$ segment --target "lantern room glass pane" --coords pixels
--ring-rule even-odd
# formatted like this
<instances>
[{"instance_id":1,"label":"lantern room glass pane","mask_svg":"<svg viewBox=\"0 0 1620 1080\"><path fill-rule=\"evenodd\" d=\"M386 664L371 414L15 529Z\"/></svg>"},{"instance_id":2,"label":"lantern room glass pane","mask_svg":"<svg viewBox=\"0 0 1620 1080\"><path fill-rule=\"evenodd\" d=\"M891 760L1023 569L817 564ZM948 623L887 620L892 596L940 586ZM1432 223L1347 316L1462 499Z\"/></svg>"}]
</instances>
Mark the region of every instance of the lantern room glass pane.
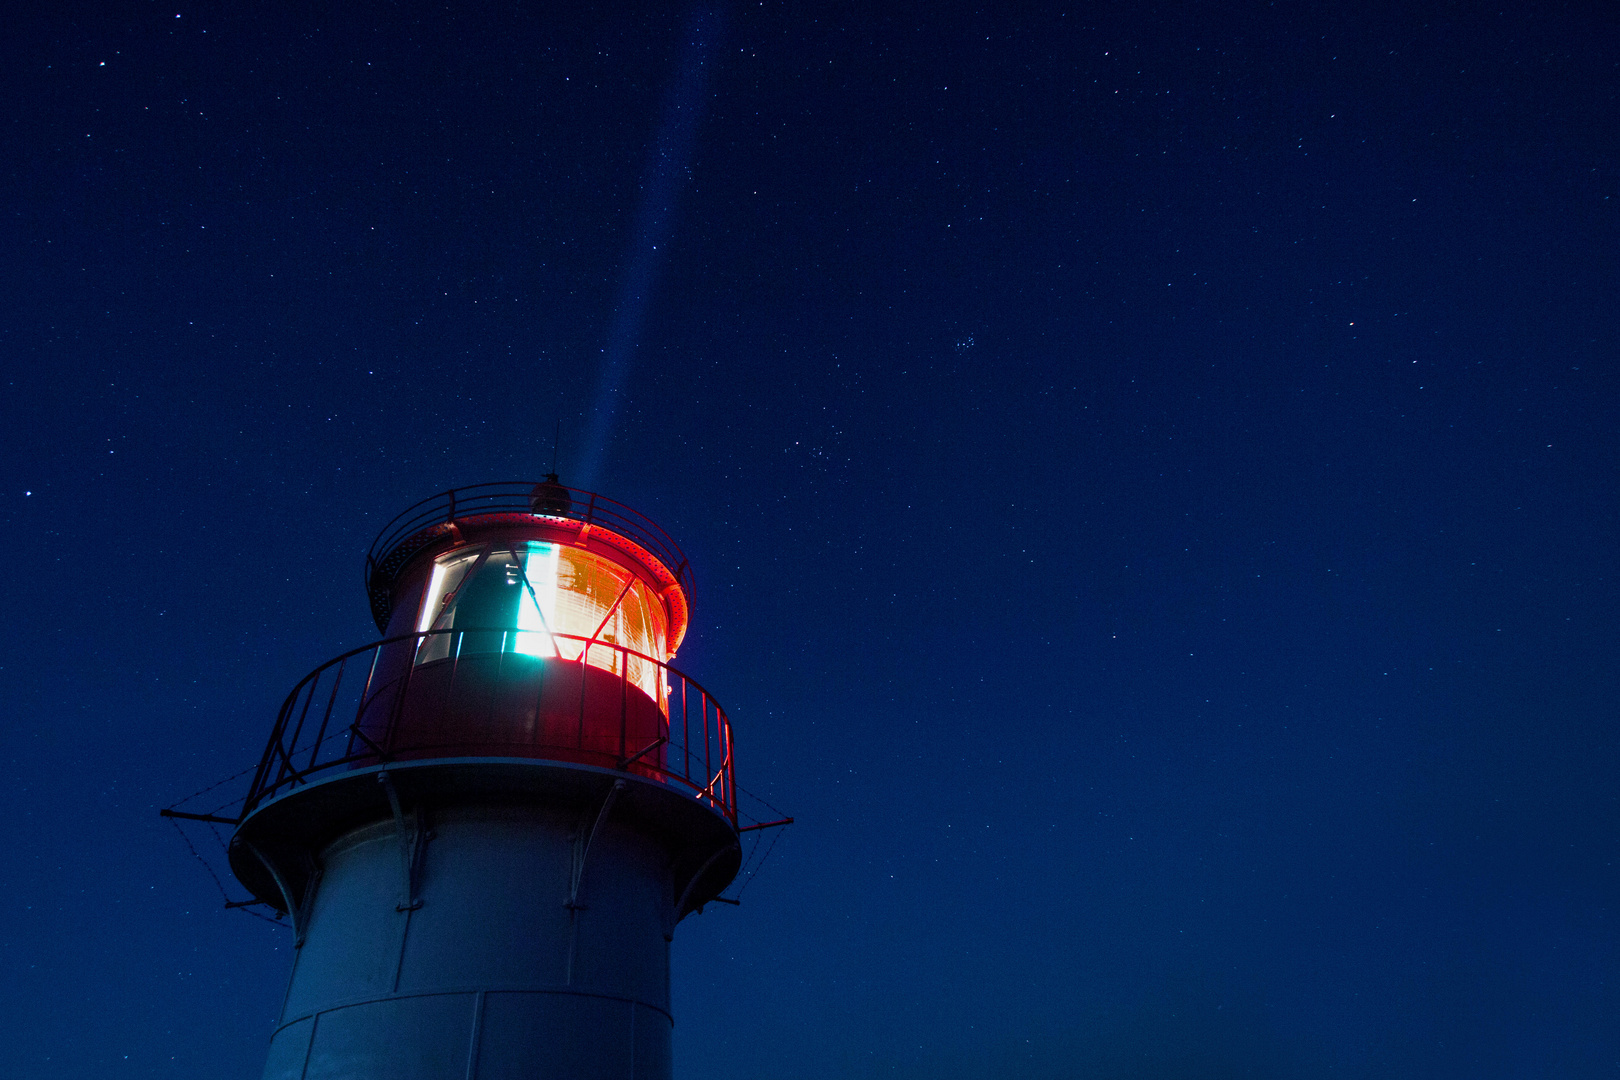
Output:
<instances>
[{"instance_id":1,"label":"lantern room glass pane","mask_svg":"<svg viewBox=\"0 0 1620 1080\"><path fill-rule=\"evenodd\" d=\"M444 555L434 565L418 622L419 630L464 631L432 635L417 650L418 664L468 653L509 652L578 662L583 655L589 665L620 674L660 703L665 695L656 661L667 658L667 625L663 605L656 593L627 569L585 551L561 545L531 541L507 549L488 545Z\"/></svg>"}]
</instances>

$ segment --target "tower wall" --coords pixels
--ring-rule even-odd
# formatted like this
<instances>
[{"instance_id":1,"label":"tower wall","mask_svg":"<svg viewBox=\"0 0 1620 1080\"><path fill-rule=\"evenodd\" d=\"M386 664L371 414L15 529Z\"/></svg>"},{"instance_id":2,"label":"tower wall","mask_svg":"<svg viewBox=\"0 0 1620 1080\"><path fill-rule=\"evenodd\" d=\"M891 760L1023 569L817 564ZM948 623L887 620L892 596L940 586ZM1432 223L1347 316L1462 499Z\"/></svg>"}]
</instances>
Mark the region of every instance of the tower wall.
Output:
<instances>
[{"instance_id":1,"label":"tower wall","mask_svg":"<svg viewBox=\"0 0 1620 1080\"><path fill-rule=\"evenodd\" d=\"M409 829L417 879L414 900L408 900L400 828L390 820L350 830L322 850L290 983L264 1075L265 1080L436 1080L490 1078L638 1080L670 1077L669 942L675 915L669 851L611 816L591 835L593 816L539 807L463 806L425 812ZM568 903L583 854L576 905Z\"/></svg>"}]
</instances>

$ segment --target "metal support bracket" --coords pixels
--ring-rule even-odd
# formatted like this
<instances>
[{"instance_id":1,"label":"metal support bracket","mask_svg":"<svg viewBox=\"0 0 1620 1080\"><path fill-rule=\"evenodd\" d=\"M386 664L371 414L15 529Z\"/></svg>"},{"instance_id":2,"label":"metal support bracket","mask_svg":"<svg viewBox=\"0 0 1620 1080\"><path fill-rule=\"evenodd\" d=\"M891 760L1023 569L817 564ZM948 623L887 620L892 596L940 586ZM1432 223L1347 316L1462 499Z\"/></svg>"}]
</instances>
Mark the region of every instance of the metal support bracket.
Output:
<instances>
[{"instance_id":1,"label":"metal support bracket","mask_svg":"<svg viewBox=\"0 0 1620 1080\"><path fill-rule=\"evenodd\" d=\"M423 905L417 897L420 858L422 850L425 846L420 811L415 814L415 827L408 826L396 789L388 772L384 770L377 774L379 782L384 788L394 819L399 843L404 883L403 898L395 909L402 912L417 910Z\"/></svg>"},{"instance_id":2,"label":"metal support bracket","mask_svg":"<svg viewBox=\"0 0 1620 1080\"><path fill-rule=\"evenodd\" d=\"M570 894L564 906L571 910L580 909L578 899L581 885L591 844L605 821L616 799L626 786L626 781L616 780L608 791L589 833L585 835L583 843L577 846L571 883Z\"/></svg>"},{"instance_id":3,"label":"metal support bracket","mask_svg":"<svg viewBox=\"0 0 1620 1080\"><path fill-rule=\"evenodd\" d=\"M742 826L736 830L739 834L747 832L785 826L793 824L795 819L791 817L787 817L778 820Z\"/></svg>"},{"instance_id":4,"label":"metal support bracket","mask_svg":"<svg viewBox=\"0 0 1620 1080\"><path fill-rule=\"evenodd\" d=\"M649 753L668 743L668 737L661 737L634 754L621 759L617 764L618 769L623 770Z\"/></svg>"},{"instance_id":5,"label":"metal support bracket","mask_svg":"<svg viewBox=\"0 0 1620 1080\"><path fill-rule=\"evenodd\" d=\"M375 753L383 761L391 760L390 755L381 747L372 740L360 729L359 723L349 725L351 734L362 742Z\"/></svg>"},{"instance_id":6,"label":"metal support bracket","mask_svg":"<svg viewBox=\"0 0 1620 1080\"><path fill-rule=\"evenodd\" d=\"M578 902L581 885L590 848L618 796L626 786L625 780L616 780L609 789L588 833L576 834L574 863L569 896L563 905L569 912L569 935L567 957L565 967L565 984L572 986L578 944L580 912L586 907Z\"/></svg>"},{"instance_id":7,"label":"metal support bracket","mask_svg":"<svg viewBox=\"0 0 1620 1080\"><path fill-rule=\"evenodd\" d=\"M319 867L314 867L306 879L302 901L295 900L289 885L285 878L275 865L256 844L243 840L244 844L271 876L283 898L286 912L292 919L294 935L294 947L299 948L303 945L309 922L309 911L320 877Z\"/></svg>"},{"instance_id":8,"label":"metal support bracket","mask_svg":"<svg viewBox=\"0 0 1620 1080\"><path fill-rule=\"evenodd\" d=\"M240 825L240 818L229 818L216 815L186 812L170 809L161 809L159 812L161 817L204 822L223 825L236 826Z\"/></svg>"},{"instance_id":9,"label":"metal support bracket","mask_svg":"<svg viewBox=\"0 0 1620 1080\"><path fill-rule=\"evenodd\" d=\"M674 916L678 920L691 894L712 866L724 856L731 852L738 850L739 845L732 843L717 850L707 859L690 879L674 907ZM666 940L672 939L672 933L667 936Z\"/></svg>"},{"instance_id":10,"label":"metal support bracket","mask_svg":"<svg viewBox=\"0 0 1620 1080\"><path fill-rule=\"evenodd\" d=\"M308 867L304 890L296 917L295 934L295 946L301 947L308 930L313 907L323 873L323 867L306 853L305 860Z\"/></svg>"}]
</instances>

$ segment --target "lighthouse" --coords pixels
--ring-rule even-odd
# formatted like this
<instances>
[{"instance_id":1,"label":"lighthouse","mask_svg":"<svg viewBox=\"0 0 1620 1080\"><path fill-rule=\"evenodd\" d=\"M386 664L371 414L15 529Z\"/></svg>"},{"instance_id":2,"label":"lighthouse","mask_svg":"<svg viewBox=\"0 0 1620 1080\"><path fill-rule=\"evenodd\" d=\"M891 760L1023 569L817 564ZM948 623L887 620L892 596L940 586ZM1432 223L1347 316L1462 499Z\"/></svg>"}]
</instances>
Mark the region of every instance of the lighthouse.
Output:
<instances>
[{"instance_id":1,"label":"lighthouse","mask_svg":"<svg viewBox=\"0 0 1620 1080\"><path fill-rule=\"evenodd\" d=\"M646 516L602 496L566 487L553 474L541 483L486 484L444 492L405 511L382 530L367 556L365 586L381 640L329 660L301 680L282 705L229 843L230 868L253 896L292 920L294 965L263 1070L265 1080L636 1080L671 1077L670 943L679 920L715 899L740 869L732 728L717 700L671 664L687 629L693 598L692 572L676 543Z\"/></svg>"}]
</instances>

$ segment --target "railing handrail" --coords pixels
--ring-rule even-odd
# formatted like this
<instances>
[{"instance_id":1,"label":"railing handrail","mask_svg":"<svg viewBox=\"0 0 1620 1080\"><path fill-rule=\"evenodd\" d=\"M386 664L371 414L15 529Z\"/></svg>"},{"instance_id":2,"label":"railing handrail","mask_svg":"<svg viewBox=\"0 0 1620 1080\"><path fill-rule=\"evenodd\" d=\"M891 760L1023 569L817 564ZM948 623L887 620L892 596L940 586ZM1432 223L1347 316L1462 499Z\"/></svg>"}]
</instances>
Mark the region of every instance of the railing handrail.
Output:
<instances>
[{"instance_id":1,"label":"railing handrail","mask_svg":"<svg viewBox=\"0 0 1620 1080\"><path fill-rule=\"evenodd\" d=\"M284 700L243 804L244 816L265 799L314 773L345 764L377 757L375 748L359 753L348 752L330 761L317 762L321 746L332 738L359 728L341 726L327 734L343 673L352 658L371 652L373 659L356 709L356 724L367 708L381 697L382 691L371 693L377 659L387 647L415 642L407 674L418 666L422 643L432 638L474 634L503 634L501 653L507 652L508 639L521 640L523 635L579 643L580 655L570 660L553 644L557 662L589 666L590 649L609 649L623 657L622 668L616 663L613 671L628 692L630 659L637 659L658 669L658 699L663 699L663 688L678 680L681 685L683 736L680 743L674 743L673 695L662 705L666 733L661 737L687 757L685 770L670 765L653 767L660 779L681 783L736 824L737 811L730 721L720 703L700 684L666 662L624 645L576 634L543 630L521 630L509 627L457 627L396 635L350 650L328 660L302 678ZM313 745L298 746L315 690L332 670L338 670ZM695 749L691 744L688 692L697 693L703 749L702 779L690 777ZM288 724L296 712L299 716L290 747L286 742ZM308 751L310 762L300 770L292 759ZM718 769L709 752L719 750ZM584 687L581 683L581 710L584 706ZM713 714L712 747L710 709Z\"/></svg>"},{"instance_id":2,"label":"railing handrail","mask_svg":"<svg viewBox=\"0 0 1620 1080\"><path fill-rule=\"evenodd\" d=\"M599 638L542 629L522 629L507 627L455 627L413 632L382 639L340 654L314 669L299 682L283 703L284 710L305 686L325 670L354 656L404 641L442 635L500 633L509 635L526 634L587 643L594 647L611 648L655 665L667 672L673 673L714 701L714 696L695 680L670 664L615 642L605 641Z\"/></svg>"}]
</instances>

